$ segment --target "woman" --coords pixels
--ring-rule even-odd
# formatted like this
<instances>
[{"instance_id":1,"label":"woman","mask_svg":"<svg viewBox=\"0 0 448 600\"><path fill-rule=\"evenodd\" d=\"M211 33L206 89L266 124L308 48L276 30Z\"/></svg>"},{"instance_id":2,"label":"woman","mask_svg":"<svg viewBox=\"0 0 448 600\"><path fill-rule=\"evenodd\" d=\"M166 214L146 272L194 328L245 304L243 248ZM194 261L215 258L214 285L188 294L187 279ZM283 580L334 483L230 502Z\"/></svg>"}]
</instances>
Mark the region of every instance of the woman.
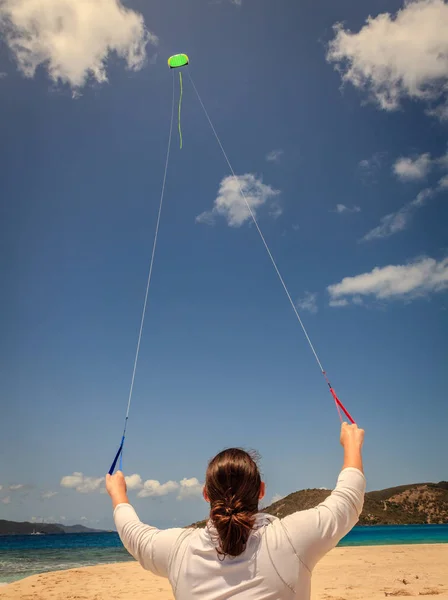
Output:
<instances>
[{"instance_id":1,"label":"woman","mask_svg":"<svg viewBox=\"0 0 448 600\"><path fill-rule=\"evenodd\" d=\"M251 600L310 600L311 574L317 562L345 536L357 522L363 506L365 487L361 451L365 432L356 426L343 423L340 440L344 450L344 462L336 487L330 496L314 509L296 512L282 519L258 512L258 502L264 497L265 487L256 464L249 454L239 449L224 450L208 464L203 494L206 501L210 503L210 518L205 529L176 529L160 530L142 523L128 501L124 476L121 472L106 478L107 490L112 499L116 527L123 544L143 567L157 575L169 578L176 600L224 600L228 599Z\"/></svg>"}]
</instances>

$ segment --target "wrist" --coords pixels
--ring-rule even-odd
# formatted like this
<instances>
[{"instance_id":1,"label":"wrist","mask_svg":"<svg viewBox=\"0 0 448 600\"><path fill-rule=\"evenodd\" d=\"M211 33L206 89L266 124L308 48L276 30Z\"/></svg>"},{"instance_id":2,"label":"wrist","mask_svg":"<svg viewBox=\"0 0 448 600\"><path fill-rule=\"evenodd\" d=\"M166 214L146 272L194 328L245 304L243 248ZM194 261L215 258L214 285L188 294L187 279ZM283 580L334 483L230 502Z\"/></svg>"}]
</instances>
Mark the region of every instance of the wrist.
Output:
<instances>
[{"instance_id":1,"label":"wrist","mask_svg":"<svg viewBox=\"0 0 448 600\"><path fill-rule=\"evenodd\" d=\"M114 508L119 504L121 504L125 503L125 504L129 503L129 500L126 492L119 492L112 495L111 496L113 507Z\"/></svg>"},{"instance_id":2,"label":"wrist","mask_svg":"<svg viewBox=\"0 0 448 600\"><path fill-rule=\"evenodd\" d=\"M360 453L362 449L362 443L349 441L351 442L348 442L343 446L344 452L349 454L352 453Z\"/></svg>"},{"instance_id":3,"label":"wrist","mask_svg":"<svg viewBox=\"0 0 448 600\"><path fill-rule=\"evenodd\" d=\"M363 471L363 463L361 450L361 446L358 444L356 445L352 445L348 447L344 447L344 459L343 468L352 467Z\"/></svg>"},{"instance_id":4,"label":"wrist","mask_svg":"<svg viewBox=\"0 0 448 600\"><path fill-rule=\"evenodd\" d=\"M362 458L362 454L361 449L360 447L354 448L353 447L348 449L344 449L344 461L347 462L358 462L363 459Z\"/></svg>"}]
</instances>

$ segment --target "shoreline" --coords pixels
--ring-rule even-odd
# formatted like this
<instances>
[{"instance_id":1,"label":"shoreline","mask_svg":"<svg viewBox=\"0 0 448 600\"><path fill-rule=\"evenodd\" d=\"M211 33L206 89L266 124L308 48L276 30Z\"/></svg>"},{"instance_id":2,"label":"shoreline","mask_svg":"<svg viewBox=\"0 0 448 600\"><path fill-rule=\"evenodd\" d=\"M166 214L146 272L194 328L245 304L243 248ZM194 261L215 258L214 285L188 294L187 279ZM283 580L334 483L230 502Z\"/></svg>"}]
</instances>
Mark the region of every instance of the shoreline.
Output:
<instances>
[{"instance_id":1,"label":"shoreline","mask_svg":"<svg viewBox=\"0 0 448 600\"><path fill-rule=\"evenodd\" d=\"M407 523L361 523L357 522L353 527L353 529L372 528L392 528L397 527L401 528L416 527L436 527L448 525L448 522L432 523L423 522ZM92 530L94 531L56 532L43 532L39 534L27 533L0 533L0 538L5 537L13 537L17 536L24 537L39 535L40 536L53 536L68 535L66 536L75 535L87 535L116 534L117 530ZM196 524L184 526L184 529L188 529L196 526ZM263 509L258 512L262 513Z\"/></svg>"},{"instance_id":2,"label":"shoreline","mask_svg":"<svg viewBox=\"0 0 448 600\"><path fill-rule=\"evenodd\" d=\"M124 548L116 532L103 532L99 534L87 534L31 536L17 536L0 537L0 561L1 567L0 583L9 585L31 576L71 569L125 562L134 562L134 560ZM364 548L367 553L383 547L392 549L403 546L418 548L426 545L433 546L448 544L448 523L441 526L436 524L431 527L414 525L400 526L389 526L357 525L338 545L337 549L351 549Z\"/></svg>"},{"instance_id":3,"label":"shoreline","mask_svg":"<svg viewBox=\"0 0 448 600\"><path fill-rule=\"evenodd\" d=\"M379 600L389 596L425 597L436 596L441 600L448 600L448 544L431 544L355 547L339 547L330 552L318 565L313 573L312 600ZM25 598L32 600L64 600L77 597L89 600L174 600L168 580L157 577L142 569L138 563L132 561L42 573L0 587L0 600L18 600Z\"/></svg>"}]
</instances>

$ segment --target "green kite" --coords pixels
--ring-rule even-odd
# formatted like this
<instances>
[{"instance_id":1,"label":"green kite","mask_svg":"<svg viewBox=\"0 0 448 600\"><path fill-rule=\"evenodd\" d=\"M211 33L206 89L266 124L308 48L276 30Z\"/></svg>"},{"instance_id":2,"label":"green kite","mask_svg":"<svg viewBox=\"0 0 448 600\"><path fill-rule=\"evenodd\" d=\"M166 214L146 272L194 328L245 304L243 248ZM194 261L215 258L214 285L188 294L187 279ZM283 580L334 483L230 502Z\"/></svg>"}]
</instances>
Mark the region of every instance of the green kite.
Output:
<instances>
[{"instance_id":1,"label":"green kite","mask_svg":"<svg viewBox=\"0 0 448 600\"><path fill-rule=\"evenodd\" d=\"M187 55L185 54L179 54L171 56L168 60L168 64L171 69L183 67L188 65L189 63L189 59Z\"/></svg>"},{"instance_id":2,"label":"green kite","mask_svg":"<svg viewBox=\"0 0 448 600\"><path fill-rule=\"evenodd\" d=\"M168 60L168 64L170 69L174 69L184 67L189 64L189 57L185 54L178 54L171 56ZM183 145L182 135L181 124L181 110L183 94L183 86L182 73L183 72L179 71L180 95L179 101L178 116L178 123L180 142L180 149Z\"/></svg>"}]
</instances>

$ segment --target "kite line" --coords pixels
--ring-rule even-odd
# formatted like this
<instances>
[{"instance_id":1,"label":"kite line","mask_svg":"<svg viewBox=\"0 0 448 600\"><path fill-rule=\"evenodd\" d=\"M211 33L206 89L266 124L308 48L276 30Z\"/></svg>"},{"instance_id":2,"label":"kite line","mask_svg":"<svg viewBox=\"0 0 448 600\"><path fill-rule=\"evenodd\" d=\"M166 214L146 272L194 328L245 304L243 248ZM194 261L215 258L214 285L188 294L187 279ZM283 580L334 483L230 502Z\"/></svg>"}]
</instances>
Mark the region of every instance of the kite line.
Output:
<instances>
[{"instance_id":1,"label":"kite line","mask_svg":"<svg viewBox=\"0 0 448 600\"><path fill-rule=\"evenodd\" d=\"M316 360L320 370L328 386L335 403L341 422L342 418L341 410L352 424L356 422L355 421L339 399L329 380L317 353L302 320L284 280L268 245L252 209L243 190L221 141L191 75L189 70L188 75L193 88L205 115L232 175L234 180L238 187L240 194L244 201L250 215L277 275L289 301L296 317L302 329L308 343Z\"/></svg>"},{"instance_id":2,"label":"kite line","mask_svg":"<svg viewBox=\"0 0 448 600\"><path fill-rule=\"evenodd\" d=\"M123 433L120 445L108 474L113 475L118 460L120 459L120 470L122 470L122 463L123 449L125 440L128 421L133 392L135 378L138 361L143 330L147 307L149 291L152 277L155 256L157 245L159 229L165 192L166 182L170 155L174 116L175 97L174 94L175 89L174 84L174 73L173 76L173 84L172 99L171 116L167 152L162 186L158 212L148 276L144 301L136 350L129 393Z\"/></svg>"}]
</instances>

